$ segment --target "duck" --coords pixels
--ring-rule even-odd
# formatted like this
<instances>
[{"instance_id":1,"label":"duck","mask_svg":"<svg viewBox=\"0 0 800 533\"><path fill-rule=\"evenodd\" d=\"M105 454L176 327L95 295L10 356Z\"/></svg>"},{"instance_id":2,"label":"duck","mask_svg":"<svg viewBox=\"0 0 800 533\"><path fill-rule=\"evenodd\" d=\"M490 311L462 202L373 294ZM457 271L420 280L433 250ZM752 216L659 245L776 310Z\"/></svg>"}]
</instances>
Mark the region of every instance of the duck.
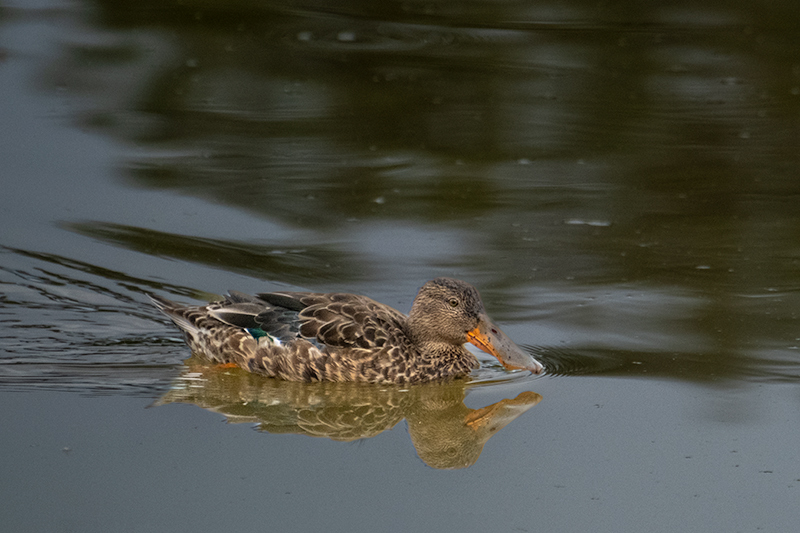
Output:
<instances>
[{"instance_id":1,"label":"duck","mask_svg":"<svg viewBox=\"0 0 800 533\"><path fill-rule=\"evenodd\" d=\"M516 345L487 315L479 293L472 285L456 279L441 277L427 282L418 291L408 315L365 296L347 293L273 292L252 295L231 291L221 300L199 306L188 306L154 295L149 295L153 302L182 332L193 353L220 364L240 367L249 372L283 380L301 382L359 382L402 385L465 378L480 366L478 360L464 345L470 343L495 357L508 370L526 370L536 374L544 373L543 365Z\"/></svg>"}]
</instances>

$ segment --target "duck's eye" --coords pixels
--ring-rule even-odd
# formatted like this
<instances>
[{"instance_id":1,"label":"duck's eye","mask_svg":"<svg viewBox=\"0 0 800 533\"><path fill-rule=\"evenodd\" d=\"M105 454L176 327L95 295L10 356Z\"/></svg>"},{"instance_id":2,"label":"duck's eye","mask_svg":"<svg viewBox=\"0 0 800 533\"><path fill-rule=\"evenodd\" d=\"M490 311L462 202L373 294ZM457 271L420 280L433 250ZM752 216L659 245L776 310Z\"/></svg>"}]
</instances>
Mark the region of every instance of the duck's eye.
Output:
<instances>
[{"instance_id":1,"label":"duck's eye","mask_svg":"<svg viewBox=\"0 0 800 533\"><path fill-rule=\"evenodd\" d=\"M450 298L448 301L449 305L454 308L459 306L459 300L455 298Z\"/></svg>"}]
</instances>

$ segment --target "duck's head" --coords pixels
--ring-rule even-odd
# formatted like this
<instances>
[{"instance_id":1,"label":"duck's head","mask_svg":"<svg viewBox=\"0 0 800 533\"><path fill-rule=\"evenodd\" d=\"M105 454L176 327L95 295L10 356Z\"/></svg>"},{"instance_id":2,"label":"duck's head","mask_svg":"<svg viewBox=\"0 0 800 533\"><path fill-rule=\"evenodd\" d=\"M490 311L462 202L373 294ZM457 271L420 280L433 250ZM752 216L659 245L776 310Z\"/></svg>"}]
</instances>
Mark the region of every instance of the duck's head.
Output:
<instances>
[{"instance_id":1,"label":"duck's head","mask_svg":"<svg viewBox=\"0 0 800 533\"><path fill-rule=\"evenodd\" d=\"M525 369L537 374L543 372L543 366L529 354L523 351L495 325L491 321L486 313L478 291L472 286L462 281L448 278L437 278L423 285L414 301L409 317L409 330L417 343L443 343L455 346L463 346L467 341L494 356L508 369Z\"/></svg>"}]
</instances>

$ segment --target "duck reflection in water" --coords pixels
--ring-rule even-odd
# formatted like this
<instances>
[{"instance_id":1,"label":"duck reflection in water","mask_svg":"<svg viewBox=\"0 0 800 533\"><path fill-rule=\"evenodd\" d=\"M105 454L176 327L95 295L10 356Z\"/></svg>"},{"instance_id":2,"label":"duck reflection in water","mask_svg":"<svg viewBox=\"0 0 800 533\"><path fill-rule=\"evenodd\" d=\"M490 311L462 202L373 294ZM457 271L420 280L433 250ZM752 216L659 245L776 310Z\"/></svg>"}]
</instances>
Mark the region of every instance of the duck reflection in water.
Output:
<instances>
[{"instance_id":1,"label":"duck reflection in water","mask_svg":"<svg viewBox=\"0 0 800 533\"><path fill-rule=\"evenodd\" d=\"M495 434L541 400L541 395L528 391L480 409L470 409L463 403L468 389L466 382L460 380L443 383L431 383L407 386L354 383L307 383L278 380L252 374L240 369L191 358L185 362L185 368L173 387L155 404L188 403L224 415L230 423L256 423L259 430L274 433L290 433L329 438L338 441L350 441L372 437L392 428L406 418L410 436L420 459L432 467L442 469L464 468L476 463L486 442Z\"/></svg>"}]
</instances>

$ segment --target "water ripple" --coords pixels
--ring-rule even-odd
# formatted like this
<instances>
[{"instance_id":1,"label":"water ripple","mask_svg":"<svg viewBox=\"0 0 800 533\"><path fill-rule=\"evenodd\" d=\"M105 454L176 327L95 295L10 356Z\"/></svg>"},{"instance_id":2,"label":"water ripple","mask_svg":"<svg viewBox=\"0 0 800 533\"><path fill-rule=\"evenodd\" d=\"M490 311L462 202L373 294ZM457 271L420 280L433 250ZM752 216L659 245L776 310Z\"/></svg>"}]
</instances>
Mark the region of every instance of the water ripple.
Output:
<instances>
[{"instance_id":1,"label":"water ripple","mask_svg":"<svg viewBox=\"0 0 800 533\"><path fill-rule=\"evenodd\" d=\"M56 255L0 247L0 284L2 291L0 302L0 325L2 329L3 347L0 357L0 387L12 390L44 389L80 391L86 393L120 392L151 395L166 388L185 354L182 343L166 334L168 325L150 309L140 293L157 288L153 283L93 265Z\"/></svg>"}]
</instances>

